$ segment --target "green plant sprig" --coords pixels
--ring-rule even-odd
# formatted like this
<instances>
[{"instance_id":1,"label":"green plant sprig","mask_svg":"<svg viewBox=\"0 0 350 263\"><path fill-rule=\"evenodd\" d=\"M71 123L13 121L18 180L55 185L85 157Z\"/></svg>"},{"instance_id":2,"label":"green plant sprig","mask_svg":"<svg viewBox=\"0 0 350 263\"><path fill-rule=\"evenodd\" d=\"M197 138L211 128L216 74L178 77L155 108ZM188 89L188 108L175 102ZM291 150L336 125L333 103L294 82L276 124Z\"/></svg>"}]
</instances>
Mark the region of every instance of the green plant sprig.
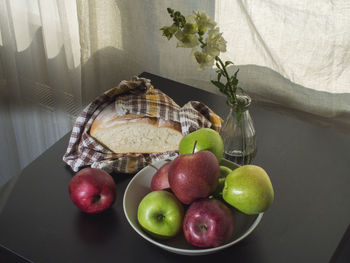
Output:
<instances>
[{"instance_id":1,"label":"green plant sprig","mask_svg":"<svg viewBox=\"0 0 350 263\"><path fill-rule=\"evenodd\" d=\"M186 23L186 18L180 13L182 12L176 11L172 10L174 9L168 8L167 9L167 10L170 15L171 18L172 16L175 25L181 28L183 28Z\"/></svg>"},{"instance_id":2,"label":"green plant sprig","mask_svg":"<svg viewBox=\"0 0 350 263\"><path fill-rule=\"evenodd\" d=\"M170 40L178 30L184 28L184 27L186 23L186 18L178 11L174 11L173 9L169 8L167 8L167 10L170 16L173 20L173 24L170 26L165 26L160 29L161 30L163 31L163 36L167 37L168 40Z\"/></svg>"},{"instance_id":3,"label":"green plant sprig","mask_svg":"<svg viewBox=\"0 0 350 263\"><path fill-rule=\"evenodd\" d=\"M235 63L228 61L223 62L218 55L214 55L206 50L207 48L209 37L206 39L204 38L207 31L207 24L211 25L210 29L214 29L215 25L216 23L211 20L204 14L206 24L203 26L198 20L202 19L203 13L195 12L193 13L197 16L194 23L188 22L184 16L182 15L180 11L175 11L171 8L167 8L168 13L173 20L173 24L170 26L165 26L159 29L163 31L163 35L169 40L175 35L181 43L181 40L176 33L182 30L182 34L186 29L190 28L192 29L187 31L189 35L195 36L197 43L193 44L198 47L199 46L201 50L199 53L205 56L211 56L211 60L207 63L207 60L203 59L200 55L198 60L196 56L197 63L203 67L212 66L211 62L215 61L217 77L217 80L211 80L211 83L217 87L221 93L225 95L227 104L234 107L236 114L237 120L240 121L243 109L243 102L237 99L237 90L243 91L238 85L239 82L237 78L239 70L235 71L233 75L230 75L227 70L227 67ZM222 49L218 45L215 41L215 47L222 52L226 51L226 48ZM223 76L227 81L222 81ZM183 47L190 47L188 46L180 45ZM220 32L219 36L223 39ZM212 48L211 44L208 48ZM191 30L195 28L197 30ZM218 31L218 28L215 28Z\"/></svg>"},{"instance_id":4,"label":"green plant sprig","mask_svg":"<svg viewBox=\"0 0 350 263\"><path fill-rule=\"evenodd\" d=\"M235 110L237 115L237 119L240 120L242 113L242 106L244 105L240 105L240 103L237 99L237 90L241 88L238 87L238 82L237 75L239 71L239 68L231 77L228 73L226 67L230 65L233 65L233 62L229 61L225 61L225 63L217 56L215 57L217 70L216 69L217 77L217 81L211 80L211 83L217 87L221 93L222 93L226 96L227 100L226 102L230 105L236 105ZM222 82L221 79L224 76L226 79L226 83Z\"/></svg>"}]
</instances>

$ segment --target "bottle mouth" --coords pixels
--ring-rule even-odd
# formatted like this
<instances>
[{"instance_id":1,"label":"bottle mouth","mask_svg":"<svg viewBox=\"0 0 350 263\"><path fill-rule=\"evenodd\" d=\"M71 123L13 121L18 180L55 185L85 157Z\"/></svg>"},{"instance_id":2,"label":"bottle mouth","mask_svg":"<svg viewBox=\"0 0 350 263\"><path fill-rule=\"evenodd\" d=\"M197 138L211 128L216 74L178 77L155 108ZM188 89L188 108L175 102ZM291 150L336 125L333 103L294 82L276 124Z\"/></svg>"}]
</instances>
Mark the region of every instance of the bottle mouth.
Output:
<instances>
[{"instance_id":1,"label":"bottle mouth","mask_svg":"<svg viewBox=\"0 0 350 263\"><path fill-rule=\"evenodd\" d=\"M244 111L248 109L251 104L251 97L248 95L238 95L238 94L236 95L237 99L238 104L237 102L237 104L232 104L230 101L229 104L230 106L235 108L239 105L241 107L242 111Z\"/></svg>"}]
</instances>

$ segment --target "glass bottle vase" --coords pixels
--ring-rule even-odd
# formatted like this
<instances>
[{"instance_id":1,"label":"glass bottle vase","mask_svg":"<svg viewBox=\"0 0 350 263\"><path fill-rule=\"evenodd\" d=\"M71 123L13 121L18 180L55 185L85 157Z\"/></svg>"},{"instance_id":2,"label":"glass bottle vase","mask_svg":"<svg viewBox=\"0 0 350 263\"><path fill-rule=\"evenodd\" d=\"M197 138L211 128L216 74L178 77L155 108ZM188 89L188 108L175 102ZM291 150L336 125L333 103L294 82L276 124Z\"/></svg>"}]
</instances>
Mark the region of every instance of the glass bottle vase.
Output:
<instances>
[{"instance_id":1,"label":"glass bottle vase","mask_svg":"<svg viewBox=\"0 0 350 263\"><path fill-rule=\"evenodd\" d=\"M228 160L232 161L240 165L250 164L255 156L257 151L256 134L254 124L249 112L249 107L251 103L251 98L247 95L237 95L237 99L242 108L241 117L237 119L236 109L237 105L230 105L229 113L220 131L220 135L222 136L224 144L224 158Z\"/></svg>"}]
</instances>

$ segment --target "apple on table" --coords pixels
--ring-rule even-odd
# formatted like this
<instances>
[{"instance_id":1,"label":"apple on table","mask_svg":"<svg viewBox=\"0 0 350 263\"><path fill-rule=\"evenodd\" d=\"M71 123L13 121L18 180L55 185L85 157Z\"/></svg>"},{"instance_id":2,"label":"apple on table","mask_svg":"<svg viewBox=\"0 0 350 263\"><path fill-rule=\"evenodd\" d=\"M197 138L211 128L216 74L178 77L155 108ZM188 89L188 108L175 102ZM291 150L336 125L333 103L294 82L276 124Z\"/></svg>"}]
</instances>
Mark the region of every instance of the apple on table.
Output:
<instances>
[{"instance_id":1,"label":"apple on table","mask_svg":"<svg viewBox=\"0 0 350 263\"><path fill-rule=\"evenodd\" d=\"M71 178L68 189L70 197L73 203L82 211L88 213L99 213L106 210L111 207L114 203L116 198L116 186L114 180L110 174L105 171L101 169L93 168L84 168L77 173Z\"/></svg>"}]
</instances>

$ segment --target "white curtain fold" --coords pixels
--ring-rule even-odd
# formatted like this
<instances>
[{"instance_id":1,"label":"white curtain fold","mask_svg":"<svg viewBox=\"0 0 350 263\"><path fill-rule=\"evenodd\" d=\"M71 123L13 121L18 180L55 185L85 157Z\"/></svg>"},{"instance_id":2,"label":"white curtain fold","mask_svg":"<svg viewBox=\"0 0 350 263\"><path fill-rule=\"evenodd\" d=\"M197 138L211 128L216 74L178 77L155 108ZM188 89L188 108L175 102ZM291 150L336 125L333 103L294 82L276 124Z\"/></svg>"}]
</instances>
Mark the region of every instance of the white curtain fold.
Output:
<instances>
[{"instance_id":1,"label":"white curtain fold","mask_svg":"<svg viewBox=\"0 0 350 263\"><path fill-rule=\"evenodd\" d=\"M0 0L0 33L1 37L0 50L0 92L1 96L0 117L1 150L0 167L0 186L6 182L71 129L74 117L81 109L80 51L77 16L75 3L71 1L42 0Z\"/></svg>"},{"instance_id":2,"label":"white curtain fold","mask_svg":"<svg viewBox=\"0 0 350 263\"><path fill-rule=\"evenodd\" d=\"M202 71L197 70L197 64L189 58L190 50L176 47L176 40L167 41L161 34L160 27L172 24L166 9L170 7L186 15L195 10L204 11L217 22L227 42L227 52L222 54L222 59L234 61L235 65L230 71L240 69L238 77L242 88L250 94L256 102L292 109L298 112L305 112L309 120L350 131L350 3L345 0L336 0L305 1L295 0L281 3L275 0L254 1L250 0L185 1L155 0L144 1L132 0L126 1L118 0L88 1L78 0L78 9L82 55L82 75L84 88L93 85L103 90L132 75L146 71L185 83L214 93L221 94L209 81L216 78L215 68Z\"/></svg>"},{"instance_id":3,"label":"white curtain fold","mask_svg":"<svg viewBox=\"0 0 350 263\"><path fill-rule=\"evenodd\" d=\"M286 2L271 0L260 1L238 0L236 1L216 1L216 18L228 42L228 51L223 54L224 58L233 60L240 69L239 78L243 87L258 100L266 103L280 105L305 114L309 120L316 120L324 125L336 127L346 131L350 131L350 2L343 0L332 1L328 0L312 1L302 1L294 0Z\"/></svg>"},{"instance_id":4,"label":"white curtain fold","mask_svg":"<svg viewBox=\"0 0 350 263\"><path fill-rule=\"evenodd\" d=\"M202 71L198 70L195 62L190 59L190 50L176 47L176 39L169 41L162 36L160 28L171 23L166 8L170 7L190 15L194 9L204 11L217 22L227 42L227 52L222 54L223 59L233 61L236 65L229 70L240 69L238 77L242 88L252 95L255 102L272 106L274 110L291 109L311 121L317 120L324 125L350 130L350 5L348 0L288 1L266 0L262 1L244 0L98 0L0 0L0 92L1 96L0 117L1 148L3 153L0 157L0 185L31 161L71 129L74 118L82 107L104 91L133 76L145 71L181 82L218 94L218 90L209 81L216 78L215 68Z\"/></svg>"},{"instance_id":5,"label":"white curtain fold","mask_svg":"<svg viewBox=\"0 0 350 263\"><path fill-rule=\"evenodd\" d=\"M192 76L196 78L201 75L196 66L188 56L188 50L175 49L174 42L169 43L162 38L160 28L164 25L170 23L166 8L170 6L185 13L192 13L192 10L203 9L213 18L215 13L215 1L210 0L170 1L158 1L154 0L148 1L131 0L127 1L109 0L91 1L77 0L81 46L82 66L82 82L83 90L89 90L94 93L86 94L86 100L88 101L101 92L115 85L124 79L129 79L134 75L146 71L168 77L180 81L185 80L183 76Z\"/></svg>"}]
</instances>

